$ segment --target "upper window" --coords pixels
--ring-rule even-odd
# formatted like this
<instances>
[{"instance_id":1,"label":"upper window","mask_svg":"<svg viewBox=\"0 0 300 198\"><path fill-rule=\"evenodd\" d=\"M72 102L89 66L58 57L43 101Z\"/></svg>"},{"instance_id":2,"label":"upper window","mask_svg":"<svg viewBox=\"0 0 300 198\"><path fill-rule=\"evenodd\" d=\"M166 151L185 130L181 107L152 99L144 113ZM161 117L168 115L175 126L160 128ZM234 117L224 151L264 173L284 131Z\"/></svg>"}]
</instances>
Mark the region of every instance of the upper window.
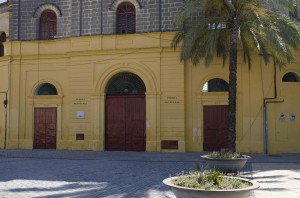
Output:
<instances>
[{"instance_id":1,"label":"upper window","mask_svg":"<svg viewBox=\"0 0 300 198\"><path fill-rule=\"evenodd\" d=\"M117 11L117 33L120 34L126 34L135 33L136 31L136 10L134 5L128 2L124 2L119 5Z\"/></svg>"},{"instance_id":2,"label":"upper window","mask_svg":"<svg viewBox=\"0 0 300 198\"><path fill-rule=\"evenodd\" d=\"M202 92L228 92L229 88L229 87L228 83L224 80L219 78L215 78L213 79L212 79L205 83L203 87Z\"/></svg>"},{"instance_id":3,"label":"upper window","mask_svg":"<svg viewBox=\"0 0 300 198\"><path fill-rule=\"evenodd\" d=\"M44 83L40 85L39 85L35 91L35 95L57 95L57 89L52 84L48 83Z\"/></svg>"},{"instance_id":4,"label":"upper window","mask_svg":"<svg viewBox=\"0 0 300 198\"><path fill-rule=\"evenodd\" d=\"M6 36L5 32L1 32L0 30L0 57L3 56L4 56L4 47L3 42L7 41L6 40Z\"/></svg>"},{"instance_id":5,"label":"upper window","mask_svg":"<svg viewBox=\"0 0 300 198\"><path fill-rule=\"evenodd\" d=\"M55 12L51 10L46 10L44 11L43 11L40 17L40 39L44 40L53 39L54 37L57 33L57 17Z\"/></svg>"},{"instance_id":6,"label":"upper window","mask_svg":"<svg viewBox=\"0 0 300 198\"><path fill-rule=\"evenodd\" d=\"M282 82L300 82L300 78L299 77L296 73L292 72L289 72L285 74L282 79Z\"/></svg>"}]
</instances>

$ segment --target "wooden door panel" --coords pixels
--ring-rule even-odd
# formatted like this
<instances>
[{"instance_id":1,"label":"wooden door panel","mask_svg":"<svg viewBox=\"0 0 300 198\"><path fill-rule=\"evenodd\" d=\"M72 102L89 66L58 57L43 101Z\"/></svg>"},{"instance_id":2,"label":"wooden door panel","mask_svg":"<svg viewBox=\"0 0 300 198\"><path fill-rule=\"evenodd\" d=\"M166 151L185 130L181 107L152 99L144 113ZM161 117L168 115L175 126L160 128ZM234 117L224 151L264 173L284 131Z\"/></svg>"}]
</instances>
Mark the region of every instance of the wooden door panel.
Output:
<instances>
[{"instance_id":1,"label":"wooden door panel","mask_svg":"<svg viewBox=\"0 0 300 198\"><path fill-rule=\"evenodd\" d=\"M204 135L203 150L206 151L214 151L219 150L224 148L228 148L228 106L203 106L203 121Z\"/></svg>"},{"instance_id":2,"label":"wooden door panel","mask_svg":"<svg viewBox=\"0 0 300 198\"><path fill-rule=\"evenodd\" d=\"M145 130L144 123L138 122L133 122L135 121L127 123L126 128L126 150L129 151L145 151Z\"/></svg>"},{"instance_id":3,"label":"wooden door panel","mask_svg":"<svg viewBox=\"0 0 300 198\"><path fill-rule=\"evenodd\" d=\"M120 121L118 124L120 126L108 126L107 130L106 131L106 150L113 151L121 151L125 150L126 146L125 148L125 122L121 123Z\"/></svg>"},{"instance_id":4,"label":"wooden door panel","mask_svg":"<svg viewBox=\"0 0 300 198\"><path fill-rule=\"evenodd\" d=\"M145 151L146 144L145 133L145 122L146 116L145 111L145 95L108 95L106 102L106 125L105 142L105 146L106 150L111 150L134 151Z\"/></svg>"},{"instance_id":5,"label":"wooden door panel","mask_svg":"<svg viewBox=\"0 0 300 198\"><path fill-rule=\"evenodd\" d=\"M124 98L115 96L107 96L106 105L106 129L105 140L106 150L114 151L119 150L125 150L125 135L126 137L125 128L125 102Z\"/></svg>"},{"instance_id":6,"label":"wooden door panel","mask_svg":"<svg viewBox=\"0 0 300 198\"><path fill-rule=\"evenodd\" d=\"M145 151L145 146L146 148L145 141L146 143L145 138L146 138L145 133L146 112L145 107L145 95L136 95L134 96L128 96L126 99L126 150L129 151Z\"/></svg>"},{"instance_id":7,"label":"wooden door panel","mask_svg":"<svg viewBox=\"0 0 300 198\"><path fill-rule=\"evenodd\" d=\"M45 115L42 108L36 108L34 111L34 139L33 148L36 149L44 149L45 147L45 137L46 133L45 126Z\"/></svg>"},{"instance_id":8,"label":"wooden door panel","mask_svg":"<svg viewBox=\"0 0 300 198\"><path fill-rule=\"evenodd\" d=\"M56 149L56 124L46 124L46 148L49 149Z\"/></svg>"},{"instance_id":9,"label":"wooden door panel","mask_svg":"<svg viewBox=\"0 0 300 198\"><path fill-rule=\"evenodd\" d=\"M44 111L46 111L46 148L49 149L56 149L56 126L57 114L57 110L54 108L48 108Z\"/></svg>"},{"instance_id":10,"label":"wooden door panel","mask_svg":"<svg viewBox=\"0 0 300 198\"><path fill-rule=\"evenodd\" d=\"M55 108L35 108L34 113L34 139L33 148L36 149L56 149L56 139L57 113L57 109Z\"/></svg>"}]
</instances>

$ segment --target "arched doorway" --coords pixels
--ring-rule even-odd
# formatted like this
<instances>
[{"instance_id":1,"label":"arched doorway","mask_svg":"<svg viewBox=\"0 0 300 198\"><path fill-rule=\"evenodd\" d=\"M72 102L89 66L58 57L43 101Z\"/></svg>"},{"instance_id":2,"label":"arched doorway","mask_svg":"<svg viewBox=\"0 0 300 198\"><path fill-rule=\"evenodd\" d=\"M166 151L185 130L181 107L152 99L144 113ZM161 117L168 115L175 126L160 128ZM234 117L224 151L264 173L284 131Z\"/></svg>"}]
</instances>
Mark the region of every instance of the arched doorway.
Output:
<instances>
[{"instance_id":1,"label":"arched doorway","mask_svg":"<svg viewBox=\"0 0 300 198\"><path fill-rule=\"evenodd\" d=\"M225 149L228 148L228 105L204 105L203 108L203 151L217 151L221 149ZM224 80L219 78L215 78L206 82L203 87L201 92L208 92L207 94L218 92L228 92L229 87L228 83Z\"/></svg>"},{"instance_id":2,"label":"arched doorway","mask_svg":"<svg viewBox=\"0 0 300 198\"><path fill-rule=\"evenodd\" d=\"M34 134L33 149L56 149L57 124L57 108L41 107L36 107L38 108L34 108ZM49 83L42 83L37 87L35 91L35 95L39 97L47 96L52 95L57 95L57 90L53 84Z\"/></svg>"},{"instance_id":3,"label":"arched doorway","mask_svg":"<svg viewBox=\"0 0 300 198\"><path fill-rule=\"evenodd\" d=\"M146 104L145 95L146 89L144 83L140 77L132 73L125 72L114 75L108 83L106 89L106 108L105 146L105 150L112 151L146 151Z\"/></svg>"}]
</instances>

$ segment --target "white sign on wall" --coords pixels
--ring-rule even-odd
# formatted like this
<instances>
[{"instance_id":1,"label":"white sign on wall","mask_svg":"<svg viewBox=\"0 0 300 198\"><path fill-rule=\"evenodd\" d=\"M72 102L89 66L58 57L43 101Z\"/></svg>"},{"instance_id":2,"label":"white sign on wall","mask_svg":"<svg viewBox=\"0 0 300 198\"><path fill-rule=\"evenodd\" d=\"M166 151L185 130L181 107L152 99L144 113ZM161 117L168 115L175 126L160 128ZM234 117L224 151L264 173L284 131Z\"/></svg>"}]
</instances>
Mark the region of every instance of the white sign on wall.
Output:
<instances>
[{"instance_id":1,"label":"white sign on wall","mask_svg":"<svg viewBox=\"0 0 300 198\"><path fill-rule=\"evenodd\" d=\"M290 116L290 120L291 122L295 122L296 120L296 114L295 113L291 113Z\"/></svg>"},{"instance_id":2,"label":"white sign on wall","mask_svg":"<svg viewBox=\"0 0 300 198\"><path fill-rule=\"evenodd\" d=\"M279 121L281 122L285 122L285 118L286 120L285 115L285 114L281 112L279 115Z\"/></svg>"},{"instance_id":3,"label":"white sign on wall","mask_svg":"<svg viewBox=\"0 0 300 198\"><path fill-rule=\"evenodd\" d=\"M84 119L85 117L85 112L83 111L77 111L76 116L77 119Z\"/></svg>"}]
</instances>

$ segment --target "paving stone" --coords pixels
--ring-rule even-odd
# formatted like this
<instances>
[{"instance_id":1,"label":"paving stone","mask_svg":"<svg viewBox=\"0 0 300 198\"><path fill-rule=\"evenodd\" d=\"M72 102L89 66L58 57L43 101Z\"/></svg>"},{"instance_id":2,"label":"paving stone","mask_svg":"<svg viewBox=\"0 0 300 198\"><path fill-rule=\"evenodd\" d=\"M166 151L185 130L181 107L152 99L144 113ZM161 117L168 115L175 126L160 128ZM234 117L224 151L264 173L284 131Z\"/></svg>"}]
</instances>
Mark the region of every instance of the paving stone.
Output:
<instances>
[{"instance_id":1,"label":"paving stone","mask_svg":"<svg viewBox=\"0 0 300 198\"><path fill-rule=\"evenodd\" d=\"M151 153L129 152L108 152L74 151L38 150L0 150L0 197L9 198L31 198L35 197L50 198L62 197L129 198L174 198L174 195L169 188L162 184L162 180L167 177L176 175L182 171L187 171L195 169L195 160L204 166L204 162L198 157L204 153ZM299 197L300 193L300 154L293 155L283 155L274 159L267 155L252 155L252 162L248 162L240 174L243 176L252 178L261 183L261 188L253 193L250 198L292 197ZM275 163L276 159L279 163Z\"/></svg>"}]
</instances>

